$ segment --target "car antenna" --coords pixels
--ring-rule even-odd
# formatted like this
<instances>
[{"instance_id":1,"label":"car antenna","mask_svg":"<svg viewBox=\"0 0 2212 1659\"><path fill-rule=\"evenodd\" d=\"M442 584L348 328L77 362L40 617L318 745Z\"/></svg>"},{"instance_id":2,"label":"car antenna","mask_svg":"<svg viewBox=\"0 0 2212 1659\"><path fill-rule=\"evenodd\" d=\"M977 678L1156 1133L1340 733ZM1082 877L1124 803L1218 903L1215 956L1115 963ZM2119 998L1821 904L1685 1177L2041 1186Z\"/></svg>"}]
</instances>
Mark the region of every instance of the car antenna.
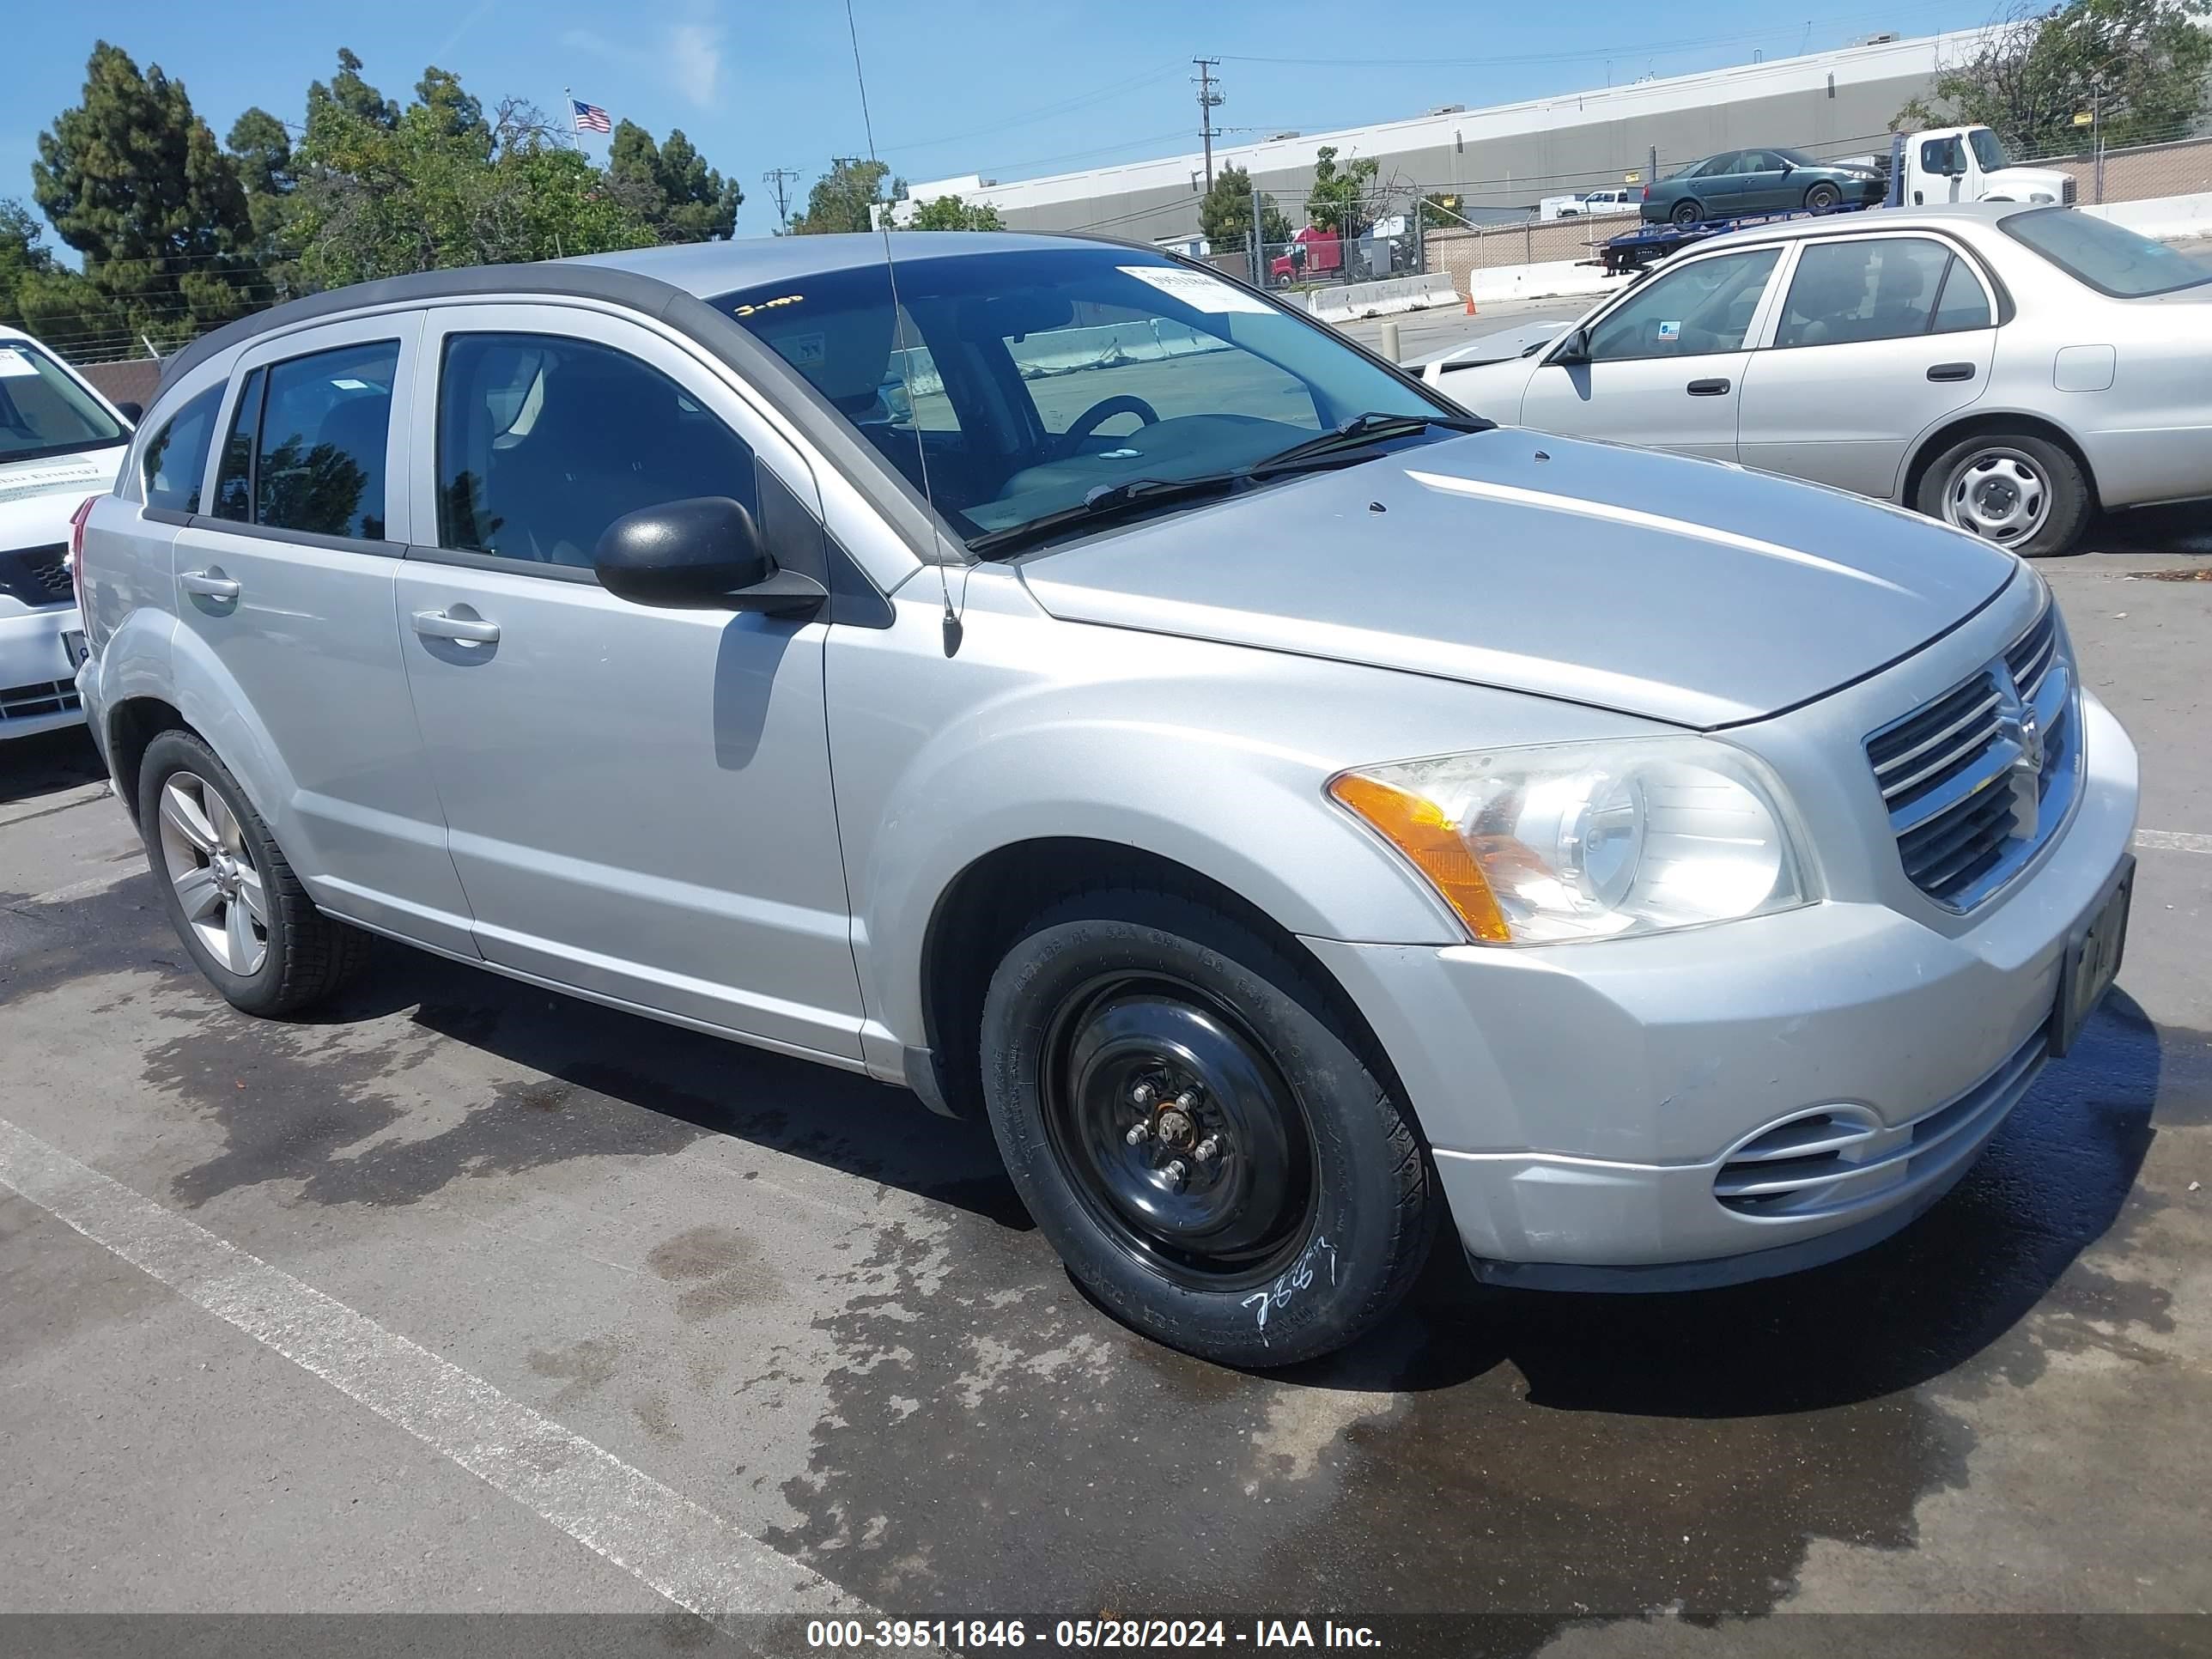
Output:
<instances>
[{"instance_id":1,"label":"car antenna","mask_svg":"<svg viewBox=\"0 0 2212 1659\"><path fill-rule=\"evenodd\" d=\"M928 471L926 448L917 421L915 433L922 490L929 514L929 527L943 601L942 632L945 657L956 655L963 637L963 617L969 570L963 569L962 605L956 611L951 597ZM884 240L888 282L893 305L896 349L900 359L901 386L911 410L915 400L909 380L911 360L906 337L904 310L898 292L891 243L890 204L886 203L877 214L877 222ZM870 162L878 165L852 0L844 0Z\"/></svg>"}]
</instances>

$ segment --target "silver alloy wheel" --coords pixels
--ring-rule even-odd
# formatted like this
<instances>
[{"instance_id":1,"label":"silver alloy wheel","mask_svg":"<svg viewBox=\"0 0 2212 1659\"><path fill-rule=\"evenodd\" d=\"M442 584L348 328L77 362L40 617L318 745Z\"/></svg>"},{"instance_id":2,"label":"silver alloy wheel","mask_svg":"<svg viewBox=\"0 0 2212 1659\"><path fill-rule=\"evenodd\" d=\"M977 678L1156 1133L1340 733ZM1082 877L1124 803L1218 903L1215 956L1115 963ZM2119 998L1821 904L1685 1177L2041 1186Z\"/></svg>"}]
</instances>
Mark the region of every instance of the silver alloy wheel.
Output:
<instances>
[{"instance_id":1,"label":"silver alloy wheel","mask_svg":"<svg viewBox=\"0 0 2212 1659\"><path fill-rule=\"evenodd\" d=\"M2042 466L2019 449L2000 447L1973 452L1953 469L1943 490L1944 514L1949 523L2008 548L2025 544L2039 533L2050 516L2053 489Z\"/></svg>"},{"instance_id":2,"label":"silver alloy wheel","mask_svg":"<svg viewBox=\"0 0 2212 1659\"><path fill-rule=\"evenodd\" d=\"M235 817L216 788L196 774L180 770L163 785L160 800L159 830L165 866L186 921L203 945L227 970L244 977L259 970L268 952L268 914L264 884Z\"/></svg>"}]
</instances>

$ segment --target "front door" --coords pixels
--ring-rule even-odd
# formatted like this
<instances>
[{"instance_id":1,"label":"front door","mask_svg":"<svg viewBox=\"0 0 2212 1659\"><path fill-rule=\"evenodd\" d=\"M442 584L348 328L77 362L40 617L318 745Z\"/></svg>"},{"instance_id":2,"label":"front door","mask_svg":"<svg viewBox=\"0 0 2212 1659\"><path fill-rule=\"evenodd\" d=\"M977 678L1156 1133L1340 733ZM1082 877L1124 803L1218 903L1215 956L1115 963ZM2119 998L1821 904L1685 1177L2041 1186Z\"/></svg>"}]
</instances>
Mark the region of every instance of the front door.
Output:
<instances>
[{"instance_id":1,"label":"front door","mask_svg":"<svg viewBox=\"0 0 2212 1659\"><path fill-rule=\"evenodd\" d=\"M259 344L241 357L222 408L212 497L175 534L173 553L180 674L210 681L204 735L232 767L319 904L336 914L449 950L474 954L466 904L446 847L447 832L423 760L393 621L396 581L407 532L405 474L414 424L405 413L421 317L385 315L293 334Z\"/></svg>"},{"instance_id":2,"label":"front door","mask_svg":"<svg viewBox=\"0 0 2212 1659\"><path fill-rule=\"evenodd\" d=\"M1744 464L1884 498L1897 491L1909 449L1920 434L1979 399L1987 386L1996 331L1990 296L1973 264L1943 243L1925 236L1890 235L1802 244L1767 348L1754 354L1746 373L1739 454Z\"/></svg>"},{"instance_id":3,"label":"front door","mask_svg":"<svg viewBox=\"0 0 2212 1659\"><path fill-rule=\"evenodd\" d=\"M1711 459L1735 459L1741 384L1750 354L1746 349L1779 254L1769 247L1708 256L1662 272L1632 291L1589 328L1588 362L1559 362L1549 356L1532 376L1523 399L1521 423L1540 429L1649 446Z\"/></svg>"},{"instance_id":4,"label":"front door","mask_svg":"<svg viewBox=\"0 0 2212 1659\"><path fill-rule=\"evenodd\" d=\"M729 495L751 510L782 562L804 564L807 536L820 543L819 501L805 464L728 384L670 339L637 324L570 307L489 304L434 311L426 331L417 396L435 413L413 474L417 528L399 578L397 630L483 957L538 978L785 1047L857 1059L861 1012L829 767L823 659L827 623L720 611L652 608L618 599L598 585L589 564L600 534L621 514L682 498Z\"/></svg>"}]
</instances>

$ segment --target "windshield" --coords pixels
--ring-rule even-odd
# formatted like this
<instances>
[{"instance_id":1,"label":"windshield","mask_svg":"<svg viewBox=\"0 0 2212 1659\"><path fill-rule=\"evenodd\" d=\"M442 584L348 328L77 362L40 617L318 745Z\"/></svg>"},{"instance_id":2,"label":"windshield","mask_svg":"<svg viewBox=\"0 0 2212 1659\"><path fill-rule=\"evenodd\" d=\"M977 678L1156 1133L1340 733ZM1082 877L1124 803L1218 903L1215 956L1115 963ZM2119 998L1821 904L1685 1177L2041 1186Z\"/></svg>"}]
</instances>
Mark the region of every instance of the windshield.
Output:
<instances>
[{"instance_id":1,"label":"windshield","mask_svg":"<svg viewBox=\"0 0 2212 1659\"><path fill-rule=\"evenodd\" d=\"M1977 128L1969 131L1968 140L1978 165L1984 173L2004 170L2010 164L2000 140L1993 131L1986 128Z\"/></svg>"},{"instance_id":2,"label":"windshield","mask_svg":"<svg viewBox=\"0 0 2212 1659\"><path fill-rule=\"evenodd\" d=\"M2212 282L2212 270L2172 248L2075 209L2051 207L2007 216L2000 222L2004 231L2072 276L2109 296L2138 298L2173 292Z\"/></svg>"},{"instance_id":3,"label":"windshield","mask_svg":"<svg viewBox=\"0 0 2212 1659\"><path fill-rule=\"evenodd\" d=\"M1366 413L1441 417L1452 411L1319 328L1240 285L1146 251L1103 245L902 258L896 270L907 350L894 349L899 322L882 264L817 274L713 301L793 365L917 491L926 487L938 510L965 539L1004 533L1081 506L1101 491L1135 482L1185 480L1238 471Z\"/></svg>"},{"instance_id":4,"label":"windshield","mask_svg":"<svg viewBox=\"0 0 2212 1659\"><path fill-rule=\"evenodd\" d=\"M43 458L123 442L128 435L122 426L57 362L27 340L0 338L0 464Z\"/></svg>"}]
</instances>

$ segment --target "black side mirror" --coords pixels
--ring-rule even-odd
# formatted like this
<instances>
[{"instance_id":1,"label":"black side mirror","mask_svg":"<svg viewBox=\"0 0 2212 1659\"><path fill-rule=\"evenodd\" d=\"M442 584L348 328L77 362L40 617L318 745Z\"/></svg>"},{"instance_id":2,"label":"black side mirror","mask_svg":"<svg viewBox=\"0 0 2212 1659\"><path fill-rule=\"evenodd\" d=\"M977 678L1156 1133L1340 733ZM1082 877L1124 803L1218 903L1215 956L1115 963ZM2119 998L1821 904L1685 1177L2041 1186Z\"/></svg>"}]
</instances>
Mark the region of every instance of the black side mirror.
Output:
<instances>
[{"instance_id":1,"label":"black side mirror","mask_svg":"<svg viewBox=\"0 0 2212 1659\"><path fill-rule=\"evenodd\" d=\"M808 612L821 606L828 594L821 583L802 574L780 569L768 551L750 512L727 496L678 500L629 514L610 524L594 550L593 564L599 580L611 592L637 604L672 608L724 608L782 615Z\"/></svg>"},{"instance_id":2,"label":"black side mirror","mask_svg":"<svg viewBox=\"0 0 2212 1659\"><path fill-rule=\"evenodd\" d=\"M1586 363L1590 361L1590 332L1587 327L1574 330L1561 340L1554 350L1550 361L1555 365L1571 366Z\"/></svg>"},{"instance_id":3,"label":"black side mirror","mask_svg":"<svg viewBox=\"0 0 2212 1659\"><path fill-rule=\"evenodd\" d=\"M132 400L121 400L114 403L114 408L134 427L140 422L143 415L143 407L141 403Z\"/></svg>"}]
</instances>

